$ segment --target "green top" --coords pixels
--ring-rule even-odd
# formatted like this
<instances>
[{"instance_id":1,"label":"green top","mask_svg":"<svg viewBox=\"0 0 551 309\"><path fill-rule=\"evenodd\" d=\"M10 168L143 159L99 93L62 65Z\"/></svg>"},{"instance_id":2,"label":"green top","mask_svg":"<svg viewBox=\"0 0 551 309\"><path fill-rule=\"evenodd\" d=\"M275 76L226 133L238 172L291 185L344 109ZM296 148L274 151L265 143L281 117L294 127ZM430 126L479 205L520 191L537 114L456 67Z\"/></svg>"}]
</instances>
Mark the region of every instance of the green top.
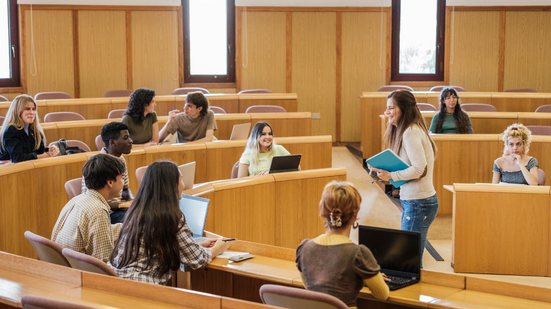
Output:
<instances>
[{"instance_id":1,"label":"green top","mask_svg":"<svg viewBox=\"0 0 551 309\"><path fill-rule=\"evenodd\" d=\"M158 121L157 116L155 112L146 115L143 121L139 122L132 118L128 115L123 115L122 122L127 125L130 136L135 144L142 144L150 142L152 138L152 125Z\"/></svg>"},{"instance_id":2,"label":"green top","mask_svg":"<svg viewBox=\"0 0 551 309\"><path fill-rule=\"evenodd\" d=\"M442 125L442 132L437 132L444 134L459 134L456 121L452 114L446 113L444 117L444 121ZM440 111L434 114L431 122L429 130L432 133L436 133L436 126L440 116ZM473 131L472 126L469 117L467 115L467 133L472 135Z\"/></svg>"}]
</instances>

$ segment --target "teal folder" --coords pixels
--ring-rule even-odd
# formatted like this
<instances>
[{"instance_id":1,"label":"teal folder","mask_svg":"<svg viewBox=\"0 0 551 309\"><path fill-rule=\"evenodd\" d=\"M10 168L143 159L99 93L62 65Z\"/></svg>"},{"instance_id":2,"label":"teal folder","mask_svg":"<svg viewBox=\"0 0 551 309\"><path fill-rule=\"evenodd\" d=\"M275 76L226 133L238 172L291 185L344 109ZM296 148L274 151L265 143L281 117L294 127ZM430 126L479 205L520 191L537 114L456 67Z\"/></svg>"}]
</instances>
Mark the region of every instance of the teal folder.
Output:
<instances>
[{"instance_id":1,"label":"teal folder","mask_svg":"<svg viewBox=\"0 0 551 309\"><path fill-rule=\"evenodd\" d=\"M366 163L373 167L392 172L403 170L410 166L402 160L398 155L390 149L386 149L381 152L365 160ZM405 180L395 181L391 180L389 181L394 187L398 188L410 180Z\"/></svg>"}]
</instances>

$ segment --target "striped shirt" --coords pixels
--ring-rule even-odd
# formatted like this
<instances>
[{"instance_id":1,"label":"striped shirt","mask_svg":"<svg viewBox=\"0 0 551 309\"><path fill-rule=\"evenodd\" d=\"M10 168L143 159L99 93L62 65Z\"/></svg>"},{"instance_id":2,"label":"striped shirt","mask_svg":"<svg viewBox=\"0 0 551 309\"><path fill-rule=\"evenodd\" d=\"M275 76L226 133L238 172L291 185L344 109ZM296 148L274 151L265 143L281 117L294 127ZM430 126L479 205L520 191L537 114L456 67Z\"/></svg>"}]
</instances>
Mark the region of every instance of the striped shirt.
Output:
<instances>
[{"instance_id":1,"label":"striped shirt","mask_svg":"<svg viewBox=\"0 0 551 309\"><path fill-rule=\"evenodd\" d=\"M111 225L109 213L110 208L105 199L99 192L90 189L70 200L63 208L52 231L51 239L62 246L83 253L93 256L107 263L113 250L115 241L118 239L122 224Z\"/></svg>"},{"instance_id":2,"label":"striped shirt","mask_svg":"<svg viewBox=\"0 0 551 309\"><path fill-rule=\"evenodd\" d=\"M145 254L145 250L142 240L139 250L138 256L136 260L121 268L117 266L121 261L124 250L124 235L120 235L123 237L119 243L113 254L113 260L110 264L119 277L134 280L158 284L164 284L171 279L173 272L170 272L162 276L156 276L155 273L158 263L157 261L152 261L150 269L146 268L147 264L147 259ZM198 269L207 265L212 260L210 249L205 248L200 245L193 239L191 231L187 224L183 223L183 216L179 224L184 226L178 231L177 238L181 265L186 269Z\"/></svg>"}]
</instances>

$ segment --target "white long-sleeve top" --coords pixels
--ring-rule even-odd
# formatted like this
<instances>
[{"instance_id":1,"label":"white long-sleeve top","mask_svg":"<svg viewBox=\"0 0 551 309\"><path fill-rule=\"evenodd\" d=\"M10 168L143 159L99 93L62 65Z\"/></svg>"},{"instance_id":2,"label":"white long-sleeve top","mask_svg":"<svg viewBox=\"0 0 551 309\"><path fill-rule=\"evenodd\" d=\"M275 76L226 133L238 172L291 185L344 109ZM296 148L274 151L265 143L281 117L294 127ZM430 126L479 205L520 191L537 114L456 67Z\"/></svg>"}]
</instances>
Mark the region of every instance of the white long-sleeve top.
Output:
<instances>
[{"instance_id":1,"label":"white long-sleeve top","mask_svg":"<svg viewBox=\"0 0 551 309\"><path fill-rule=\"evenodd\" d=\"M390 173L392 180L411 180L400 187L400 199L405 200L424 199L432 196L436 193L433 184L434 153L429 138L422 128L416 125L412 125L403 132L402 147L398 155L410 166L406 169ZM427 166L427 172L425 176L419 179L425 170Z\"/></svg>"}]
</instances>

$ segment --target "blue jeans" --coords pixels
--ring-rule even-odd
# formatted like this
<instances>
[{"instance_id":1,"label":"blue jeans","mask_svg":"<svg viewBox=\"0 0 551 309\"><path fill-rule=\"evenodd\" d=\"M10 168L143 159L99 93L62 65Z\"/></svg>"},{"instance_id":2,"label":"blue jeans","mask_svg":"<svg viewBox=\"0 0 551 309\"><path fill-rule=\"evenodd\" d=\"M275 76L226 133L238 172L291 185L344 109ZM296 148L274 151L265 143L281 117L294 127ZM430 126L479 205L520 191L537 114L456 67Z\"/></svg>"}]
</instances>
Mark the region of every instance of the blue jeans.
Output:
<instances>
[{"instance_id":1,"label":"blue jeans","mask_svg":"<svg viewBox=\"0 0 551 309\"><path fill-rule=\"evenodd\" d=\"M400 200L403 210L401 221L401 230L420 232L421 236L421 244L420 251L422 256L425 247L428 229L436 216L438 208L438 200L436 194L428 198L413 200Z\"/></svg>"}]
</instances>

